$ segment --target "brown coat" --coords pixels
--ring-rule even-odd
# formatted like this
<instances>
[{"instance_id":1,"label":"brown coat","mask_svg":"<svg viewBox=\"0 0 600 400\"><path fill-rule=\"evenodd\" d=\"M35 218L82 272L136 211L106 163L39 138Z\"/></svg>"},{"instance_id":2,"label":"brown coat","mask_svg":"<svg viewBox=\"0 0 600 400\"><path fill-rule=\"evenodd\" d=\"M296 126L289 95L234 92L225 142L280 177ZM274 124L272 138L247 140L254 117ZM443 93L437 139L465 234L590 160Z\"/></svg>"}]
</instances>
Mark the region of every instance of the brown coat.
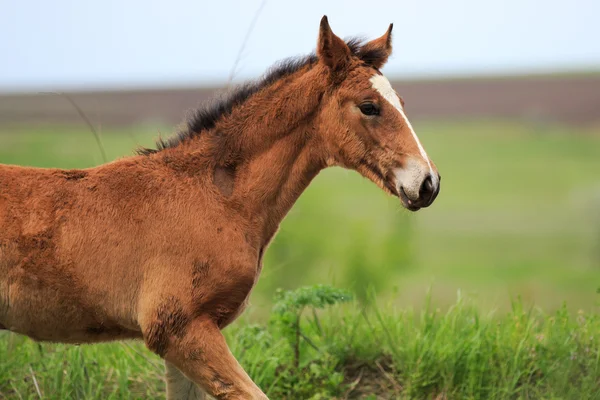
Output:
<instances>
[{"instance_id":1,"label":"brown coat","mask_svg":"<svg viewBox=\"0 0 600 400\"><path fill-rule=\"evenodd\" d=\"M373 88L370 78L377 74L391 51L391 29L381 38L365 44L345 43L332 33L325 17L321 24L317 55L282 65L257 83L243 87L216 105L200 110L185 132L166 142L159 142L159 150L142 150L141 154L85 170L42 169L0 165L0 326L38 340L79 343L142 337L149 348L167 360L170 398L176 398L180 385L189 378L213 396L225 399L265 398L228 351L220 330L235 319L242 311L260 271L263 254L284 216L317 173L327 166L338 165L359 171L389 193L399 196L410 210L430 205L440 187L428 189L422 181L418 198L407 199L394 174L410 158L425 164L403 117Z\"/></svg>"}]
</instances>

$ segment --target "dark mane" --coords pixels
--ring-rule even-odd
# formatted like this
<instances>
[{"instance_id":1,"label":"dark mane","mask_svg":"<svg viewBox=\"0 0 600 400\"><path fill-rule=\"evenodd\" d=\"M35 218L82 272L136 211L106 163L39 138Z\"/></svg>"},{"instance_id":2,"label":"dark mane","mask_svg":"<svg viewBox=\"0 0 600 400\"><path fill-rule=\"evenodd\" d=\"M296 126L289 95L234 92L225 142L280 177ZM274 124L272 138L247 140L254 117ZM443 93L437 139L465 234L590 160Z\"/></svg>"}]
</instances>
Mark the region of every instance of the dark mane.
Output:
<instances>
[{"instance_id":1,"label":"dark mane","mask_svg":"<svg viewBox=\"0 0 600 400\"><path fill-rule=\"evenodd\" d=\"M243 103L254 94L284 77L291 75L306 66L312 66L318 61L315 52L308 55L286 59L277 63L268 70L262 77L257 80L247 82L240 85L229 92L208 101L192 112L186 124L184 129L167 139L158 139L156 143L156 149L141 148L136 152L141 155L149 155L168 148L172 148L185 141L199 135L204 131L212 129L220 119L229 114L236 107ZM346 42L353 55L361 59L365 64L370 65L376 60L383 56L376 51L363 50L364 40L360 38L350 38Z\"/></svg>"}]
</instances>

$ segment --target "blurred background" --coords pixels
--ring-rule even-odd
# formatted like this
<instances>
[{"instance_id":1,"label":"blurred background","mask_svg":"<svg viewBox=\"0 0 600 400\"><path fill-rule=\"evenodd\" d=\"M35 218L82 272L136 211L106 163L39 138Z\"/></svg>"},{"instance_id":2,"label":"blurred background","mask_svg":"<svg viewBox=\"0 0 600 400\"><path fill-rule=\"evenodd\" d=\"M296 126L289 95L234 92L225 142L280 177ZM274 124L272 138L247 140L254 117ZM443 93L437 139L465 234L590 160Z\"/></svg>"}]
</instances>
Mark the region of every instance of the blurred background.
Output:
<instances>
[{"instance_id":1,"label":"blurred background","mask_svg":"<svg viewBox=\"0 0 600 400\"><path fill-rule=\"evenodd\" d=\"M327 14L334 32L342 37L383 35L390 21L394 23L394 55L383 71L406 101L406 110L427 151L444 177L441 192L434 206L413 214L356 173L335 168L321 173L286 218L267 255L261 279L253 295L251 316L268 309L275 288L295 288L304 284L327 283L354 290L364 300L370 292L401 307L421 305L429 288L437 305L451 304L459 291L474 297L485 308L509 308L511 299L519 295L528 303L550 311L566 301L571 309L589 309L597 304L600 281L600 34L600 3L591 0L557 1L511 0L484 2L475 0L412 2L406 1L223 1L219 2L134 0L93 2L0 0L0 163L66 168L90 167L104 162L99 147L74 102L99 132L108 159L130 155L138 145L151 145L155 137L169 135L190 110L227 86L260 76L276 60L313 51L322 14Z\"/></svg>"}]
</instances>

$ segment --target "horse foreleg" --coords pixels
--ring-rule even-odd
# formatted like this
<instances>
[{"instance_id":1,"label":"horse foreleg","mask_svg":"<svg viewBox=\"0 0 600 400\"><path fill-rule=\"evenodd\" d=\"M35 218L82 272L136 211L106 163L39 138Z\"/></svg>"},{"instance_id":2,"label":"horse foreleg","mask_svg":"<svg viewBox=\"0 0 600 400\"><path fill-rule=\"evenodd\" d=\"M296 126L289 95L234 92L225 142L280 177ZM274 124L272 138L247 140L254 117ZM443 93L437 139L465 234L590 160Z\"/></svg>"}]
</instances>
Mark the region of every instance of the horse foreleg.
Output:
<instances>
[{"instance_id":1,"label":"horse foreleg","mask_svg":"<svg viewBox=\"0 0 600 400\"><path fill-rule=\"evenodd\" d=\"M171 330L167 329L165 331L177 331L162 341L165 345L159 353L165 360L202 388L210 395L220 400L242 400L267 399L266 395L256 386L231 353L222 334L216 324L208 318L198 318L190 322L184 329ZM145 338L149 348L155 350L152 344L151 333Z\"/></svg>"},{"instance_id":2,"label":"horse foreleg","mask_svg":"<svg viewBox=\"0 0 600 400\"><path fill-rule=\"evenodd\" d=\"M200 387L190 380L173 365L165 360L165 365L167 393L167 400L208 400L209 398L204 391Z\"/></svg>"}]
</instances>

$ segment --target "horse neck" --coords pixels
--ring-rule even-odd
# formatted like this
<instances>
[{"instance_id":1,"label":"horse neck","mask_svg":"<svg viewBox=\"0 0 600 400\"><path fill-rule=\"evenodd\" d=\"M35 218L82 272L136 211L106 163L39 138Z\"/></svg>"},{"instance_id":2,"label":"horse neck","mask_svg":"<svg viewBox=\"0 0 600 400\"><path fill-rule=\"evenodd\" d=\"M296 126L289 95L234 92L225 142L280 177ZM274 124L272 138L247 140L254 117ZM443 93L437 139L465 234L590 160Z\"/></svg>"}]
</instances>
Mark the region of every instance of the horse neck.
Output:
<instances>
[{"instance_id":1,"label":"horse neck","mask_svg":"<svg viewBox=\"0 0 600 400\"><path fill-rule=\"evenodd\" d=\"M245 215L256 234L257 245L266 245L291 207L311 181L325 165L324 149L319 138L316 116L323 95L327 89L328 78L324 69L317 65L297 72L263 89L237 108L215 128L209 140L209 151L213 158L213 182L227 198L227 202Z\"/></svg>"},{"instance_id":2,"label":"horse neck","mask_svg":"<svg viewBox=\"0 0 600 400\"><path fill-rule=\"evenodd\" d=\"M257 230L263 244L269 241L276 231L280 223L296 201L312 180L325 166L323 159L320 155L314 139L310 138L305 130L310 126L306 126L297 128L284 137L277 141L265 151L248 160L241 168L235 181L236 188L232 197L243 209Z\"/></svg>"}]
</instances>

